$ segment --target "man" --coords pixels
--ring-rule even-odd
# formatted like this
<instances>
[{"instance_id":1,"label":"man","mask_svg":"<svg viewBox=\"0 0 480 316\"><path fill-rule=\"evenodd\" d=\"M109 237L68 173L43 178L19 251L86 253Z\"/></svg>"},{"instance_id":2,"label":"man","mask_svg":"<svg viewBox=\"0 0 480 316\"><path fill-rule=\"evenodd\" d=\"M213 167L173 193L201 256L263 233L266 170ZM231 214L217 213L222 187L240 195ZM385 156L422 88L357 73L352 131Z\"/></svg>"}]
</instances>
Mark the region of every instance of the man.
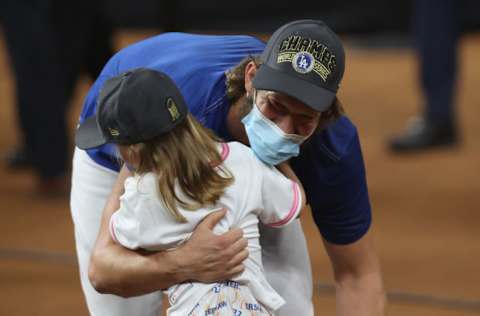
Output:
<instances>
[{"instance_id":1,"label":"man","mask_svg":"<svg viewBox=\"0 0 480 316\"><path fill-rule=\"evenodd\" d=\"M143 67L159 70L169 75L179 87L192 113L202 123L227 140L238 140L250 145L257 156L267 164L276 164L291 158L291 164L303 184L317 224L332 262L337 288L338 315L381 315L383 310L383 290L378 261L368 233L371 217L363 163L356 129L346 117L340 115L341 108L336 95L344 70L344 50L338 38L322 21L302 20L288 23L276 31L265 47L259 40L246 36L211 36L171 33L151 38L124 49L111 59L89 93L80 119L82 123L95 112L95 102L104 81L129 69ZM208 282L228 278L242 271L242 261L247 255L244 242L238 229L220 236L213 235L211 229L224 213L216 213L207 218L183 246L173 251L151 254L135 253L122 248L111 240L108 230L109 217L118 209L124 181L130 172L124 167L118 175L119 167L113 148L105 147L86 153L77 149L75 153L71 200L82 283L92 315L157 315L162 301L158 290L191 279ZM284 229L273 230L261 226L261 239L264 264L268 280L287 302L277 315L313 315L311 273L306 245L300 223L296 221ZM88 275L97 291L128 297L144 295L126 300L96 293L87 279L88 261L92 252ZM100 226L101 209L107 200ZM99 234L93 250L97 230ZM261 58L248 57L262 54Z\"/></svg>"}]
</instances>

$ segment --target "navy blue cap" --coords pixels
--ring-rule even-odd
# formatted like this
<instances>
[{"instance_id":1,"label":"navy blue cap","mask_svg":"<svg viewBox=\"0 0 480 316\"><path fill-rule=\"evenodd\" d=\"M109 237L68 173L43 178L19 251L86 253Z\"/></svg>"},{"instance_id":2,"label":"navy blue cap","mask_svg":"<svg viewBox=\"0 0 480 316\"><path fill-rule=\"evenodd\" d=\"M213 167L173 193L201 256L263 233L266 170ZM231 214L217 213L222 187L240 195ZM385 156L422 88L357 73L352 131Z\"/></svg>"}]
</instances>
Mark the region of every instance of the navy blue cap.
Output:
<instances>
[{"instance_id":1,"label":"navy blue cap","mask_svg":"<svg viewBox=\"0 0 480 316\"><path fill-rule=\"evenodd\" d=\"M98 99L96 115L89 118L82 123L77 130L75 138L76 145L82 149L91 149L109 143L128 145L143 142L166 133L171 130L185 119L188 112L188 108L179 90L171 78L161 72L144 68L137 68L110 79L105 82L100 92Z\"/></svg>"},{"instance_id":2,"label":"navy blue cap","mask_svg":"<svg viewBox=\"0 0 480 316\"><path fill-rule=\"evenodd\" d=\"M295 98L317 111L325 111L331 106L334 100L344 73L345 65L345 53L341 42L337 35L323 22L319 20L296 20L281 27L271 36L261 57L263 64L259 67L253 80L253 86L257 89L280 92Z\"/></svg>"}]
</instances>

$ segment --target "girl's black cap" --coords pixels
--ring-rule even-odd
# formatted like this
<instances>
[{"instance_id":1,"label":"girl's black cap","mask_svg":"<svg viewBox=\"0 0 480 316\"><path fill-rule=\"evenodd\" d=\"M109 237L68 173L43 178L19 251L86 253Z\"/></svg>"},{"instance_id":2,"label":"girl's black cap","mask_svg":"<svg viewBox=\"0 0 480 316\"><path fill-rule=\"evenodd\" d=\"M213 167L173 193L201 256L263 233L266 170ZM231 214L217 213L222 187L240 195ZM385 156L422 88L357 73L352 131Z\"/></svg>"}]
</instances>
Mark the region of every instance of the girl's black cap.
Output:
<instances>
[{"instance_id":1,"label":"girl's black cap","mask_svg":"<svg viewBox=\"0 0 480 316\"><path fill-rule=\"evenodd\" d=\"M128 145L143 142L166 133L171 130L185 119L188 112L188 108L179 90L171 78L162 72L144 68L138 68L123 73L106 81L103 86L98 97L96 114L82 122L76 131L75 142L80 149L91 149L109 143Z\"/></svg>"},{"instance_id":2,"label":"girl's black cap","mask_svg":"<svg viewBox=\"0 0 480 316\"><path fill-rule=\"evenodd\" d=\"M277 29L269 40L261 58L263 63L257 71L252 83L256 89L276 91L294 97L317 111L325 111L330 107L334 100L344 73L345 65L345 53L341 42L337 35L323 22L319 20L298 20L289 23Z\"/></svg>"}]
</instances>

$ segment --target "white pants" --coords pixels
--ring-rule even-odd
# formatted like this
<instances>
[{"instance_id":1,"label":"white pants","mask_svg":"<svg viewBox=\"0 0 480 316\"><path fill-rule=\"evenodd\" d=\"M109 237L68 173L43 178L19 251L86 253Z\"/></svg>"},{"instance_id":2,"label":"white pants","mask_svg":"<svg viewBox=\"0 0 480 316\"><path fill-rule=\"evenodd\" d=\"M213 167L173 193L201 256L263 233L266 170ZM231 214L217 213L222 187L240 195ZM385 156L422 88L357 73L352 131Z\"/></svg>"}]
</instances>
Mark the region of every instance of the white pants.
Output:
<instances>
[{"instance_id":1,"label":"white pants","mask_svg":"<svg viewBox=\"0 0 480 316\"><path fill-rule=\"evenodd\" d=\"M94 316L159 316L161 309L162 296L160 291L142 296L126 299L113 295L100 294L94 290L88 279L88 266L91 252L99 230L103 208L116 180L118 174L96 163L82 150L76 148L73 159L72 186L70 205L75 231L75 239L82 287L90 314ZM285 299L286 303L276 314L280 316L295 315L313 315L312 294L312 283L310 261L302 228L298 220L284 228L278 229L261 227L261 241L264 265L268 280L279 294Z\"/></svg>"}]
</instances>

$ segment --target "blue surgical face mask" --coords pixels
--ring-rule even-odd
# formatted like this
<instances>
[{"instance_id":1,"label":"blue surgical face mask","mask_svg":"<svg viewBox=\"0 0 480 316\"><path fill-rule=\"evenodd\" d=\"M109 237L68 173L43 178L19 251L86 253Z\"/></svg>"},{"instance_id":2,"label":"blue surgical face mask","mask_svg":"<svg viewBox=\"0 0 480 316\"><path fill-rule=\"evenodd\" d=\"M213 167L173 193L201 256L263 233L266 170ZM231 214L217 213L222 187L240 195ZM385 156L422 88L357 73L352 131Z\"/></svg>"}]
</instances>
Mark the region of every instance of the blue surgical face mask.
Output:
<instances>
[{"instance_id":1,"label":"blue surgical face mask","mask_svg":"<svg viewBox=\"0 0 480 316\"><path fill-rule=\"evenodd\" d=\"M262 114L254 102L252 110L242 119L242 123L244 124L251 148L257 157L268 165L276 165L291 158L299 155L300 149L300 145L309 137L292 134L288 134L281 130L277 125Z\"/></svg>"}]
</instances>

